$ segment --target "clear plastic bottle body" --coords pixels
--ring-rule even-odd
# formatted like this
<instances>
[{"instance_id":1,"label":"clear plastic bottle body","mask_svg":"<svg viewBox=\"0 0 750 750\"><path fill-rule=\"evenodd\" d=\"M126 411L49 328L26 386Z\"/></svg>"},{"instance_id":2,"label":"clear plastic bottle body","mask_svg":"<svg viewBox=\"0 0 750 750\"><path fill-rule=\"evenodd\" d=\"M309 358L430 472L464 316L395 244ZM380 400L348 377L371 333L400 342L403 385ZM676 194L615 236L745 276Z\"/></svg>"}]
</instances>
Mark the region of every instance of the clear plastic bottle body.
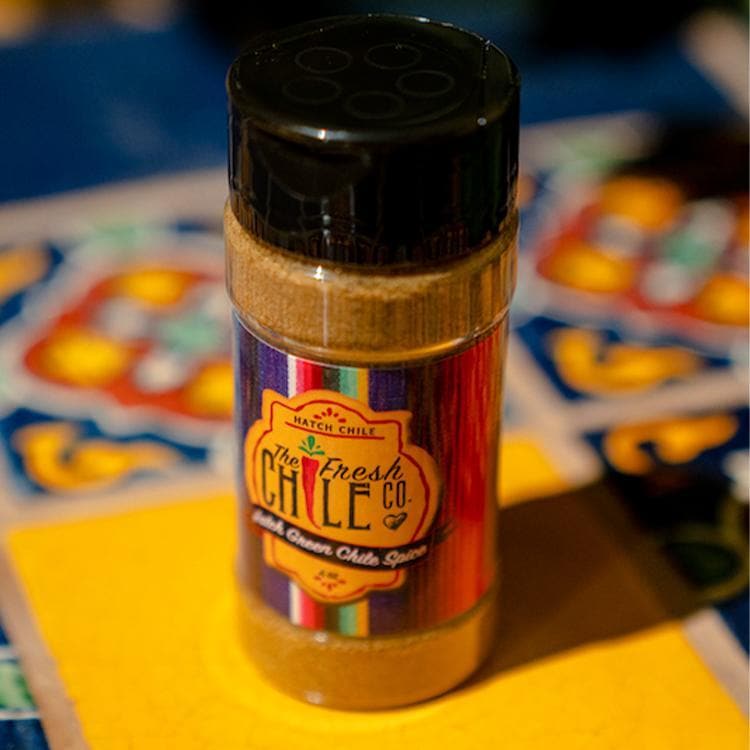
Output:
<instances>
[{"instance_id":1,"label":"clear plastic bottle body","mask_svg":"<svg viewBox=\"0 0 750 750\"><path fill-rule=\"evenodd\" d=\"M428 554L413 567L403 567L402 583L389 592L369 592L347 608L364 610L371 621L359 632L337 627L346 606L323 606L323 619L300 626L288 610L276 606L264 590L268 529L261 533L249 520L248 457L240 473L241 518L238 569L242 631L255 664L282 690L313 703L348 709L375 709L409 704L440 694L467 678L483 660L492 644L498 583L497 514L497 468L503 371L507 330L507 312L515 281L517 215L511 212L494 240L464 258L424 268L412 267L378 270L319 264L263 243L242 227L228 206L225 215L229 289L236 315L237 420L240 446L247 445L248 427L259 418L266 368L262 356L284 357L323 373L317 387L344 370L360 381L369 377L371 402L378 382L390 382L386 403L408 411L409 438L435 462L440 488ZM393 513L394 527L402 513Z\"/></svg>"}]
</instances>

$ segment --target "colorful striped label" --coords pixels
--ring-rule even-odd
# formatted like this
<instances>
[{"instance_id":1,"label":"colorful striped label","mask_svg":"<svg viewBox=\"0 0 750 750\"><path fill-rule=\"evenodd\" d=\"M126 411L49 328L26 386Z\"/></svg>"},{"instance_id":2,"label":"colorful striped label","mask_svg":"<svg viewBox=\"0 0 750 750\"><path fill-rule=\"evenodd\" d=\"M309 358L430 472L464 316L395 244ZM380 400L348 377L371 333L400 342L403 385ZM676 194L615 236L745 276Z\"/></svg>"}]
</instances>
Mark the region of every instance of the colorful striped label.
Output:
<instances>
[{"instance_id":1,"label":"colorful striped label","mask_svg":"<svg viewBox=\"0 0 750 750\"><path fill-rule=\"evenodd\" d=\"M468 611L491 586L496 573L496 478L504 325L499 326L460 353L406 367L356 368L330 365L288 355L259 340L235 318L236 414L240 451L238 482L241 496L240 577L263 600L296 625L356 636L392 634L434 626Z\"/></svg>"}]
</instances>

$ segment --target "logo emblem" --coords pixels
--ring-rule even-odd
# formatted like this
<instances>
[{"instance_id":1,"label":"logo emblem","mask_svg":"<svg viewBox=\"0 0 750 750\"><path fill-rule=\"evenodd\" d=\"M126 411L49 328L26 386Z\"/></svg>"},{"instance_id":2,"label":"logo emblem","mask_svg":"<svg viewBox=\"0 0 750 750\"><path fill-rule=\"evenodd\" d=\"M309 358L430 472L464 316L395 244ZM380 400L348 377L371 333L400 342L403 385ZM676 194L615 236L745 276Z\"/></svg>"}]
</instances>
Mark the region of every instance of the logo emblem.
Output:
<instances>
[{"instance_id":1,"label":"logo emblem","mask_svg":"<svg viewBox=\"0 0 750 750\"><path fill-rule=\"evenodd\" d=\"M288 398L268 389L263 392L262 417L250 428L245 441L245 479L251 503L250 520L262 531L265 562L286 574L318 601L342 604L360 599L370 591L393 589L403 585L409 567L426 558L430 548L429 532L438 508L440 486L436 464L427 452L409 442L409 411L376 412L364 404L336 392L314 390Z\"/></svg>"}]
</instances>

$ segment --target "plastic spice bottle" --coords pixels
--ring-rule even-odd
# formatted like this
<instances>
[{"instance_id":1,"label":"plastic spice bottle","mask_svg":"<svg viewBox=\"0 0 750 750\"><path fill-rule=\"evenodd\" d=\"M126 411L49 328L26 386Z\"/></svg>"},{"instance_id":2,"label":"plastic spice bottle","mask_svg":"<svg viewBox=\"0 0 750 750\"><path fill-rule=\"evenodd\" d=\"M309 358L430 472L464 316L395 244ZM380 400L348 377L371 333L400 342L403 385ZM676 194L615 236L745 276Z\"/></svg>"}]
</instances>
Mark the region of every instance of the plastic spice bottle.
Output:
<instances>
[{"instance_id":1,"label":"plastic spice bottle","mask_svg":"<svg viewBox=\"0 0 750 750\"><path fill-rule=\"evenodd\" d=\"M310 702L343 708L374 709L413 703L444 692L467 678L486 657L493 641L497 585L497 464L507 312L515 281L517 221L516 194L519 90L518 73L508 57L487 41L460 28L419 18L373 15L323 19L263 37L233 63L228 75L230 196L225 215L228 287L235 312L236 421L239 444L239 579L241 629L256 666L281 689Z\"/></svg>"}]
</instances>

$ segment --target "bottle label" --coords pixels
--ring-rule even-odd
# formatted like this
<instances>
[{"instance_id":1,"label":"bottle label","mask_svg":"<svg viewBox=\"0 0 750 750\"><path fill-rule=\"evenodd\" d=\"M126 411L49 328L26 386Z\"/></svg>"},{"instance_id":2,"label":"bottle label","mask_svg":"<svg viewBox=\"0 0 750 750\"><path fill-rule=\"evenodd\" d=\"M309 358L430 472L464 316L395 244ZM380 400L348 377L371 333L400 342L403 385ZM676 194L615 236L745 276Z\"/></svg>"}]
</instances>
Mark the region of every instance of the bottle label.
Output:
<instances>
[{"instance_id":1,"label":"bottle label","mask_svg":"<svg viewBox=\"0 0 750 750\"><path fill-rule=\"evenodd\" d=\"M404 583L408 567L427 557L431 543L428 538L437 510L440 488L436 464L427 452L409 442L409 411L376 412L364 404L331 390L313 390L288 398L268 388L262 394L262 416L249 430L245 443L245 480L252 509L251 521L262 529L264 562L288 576L313 598L325 603L350 603L375 590L397 589Z\"/></svg>"},{"instance_id":2,"label":"bottle label","mask_svg":"<svg viewBox=\"0 0 750 750\"><path fill-rule=\"evenodd\" d=\"M500 411L500 378L506 326L502 324L460 353L405 367L342 367L294 357L259 340L235 318L236 421L239 434L239 484L241 507L239 572L243 585L296 625L356 636L395 634L437 625L470 610L494 582L496 564L497 460Z\"/></svg>"}]
</instances>

